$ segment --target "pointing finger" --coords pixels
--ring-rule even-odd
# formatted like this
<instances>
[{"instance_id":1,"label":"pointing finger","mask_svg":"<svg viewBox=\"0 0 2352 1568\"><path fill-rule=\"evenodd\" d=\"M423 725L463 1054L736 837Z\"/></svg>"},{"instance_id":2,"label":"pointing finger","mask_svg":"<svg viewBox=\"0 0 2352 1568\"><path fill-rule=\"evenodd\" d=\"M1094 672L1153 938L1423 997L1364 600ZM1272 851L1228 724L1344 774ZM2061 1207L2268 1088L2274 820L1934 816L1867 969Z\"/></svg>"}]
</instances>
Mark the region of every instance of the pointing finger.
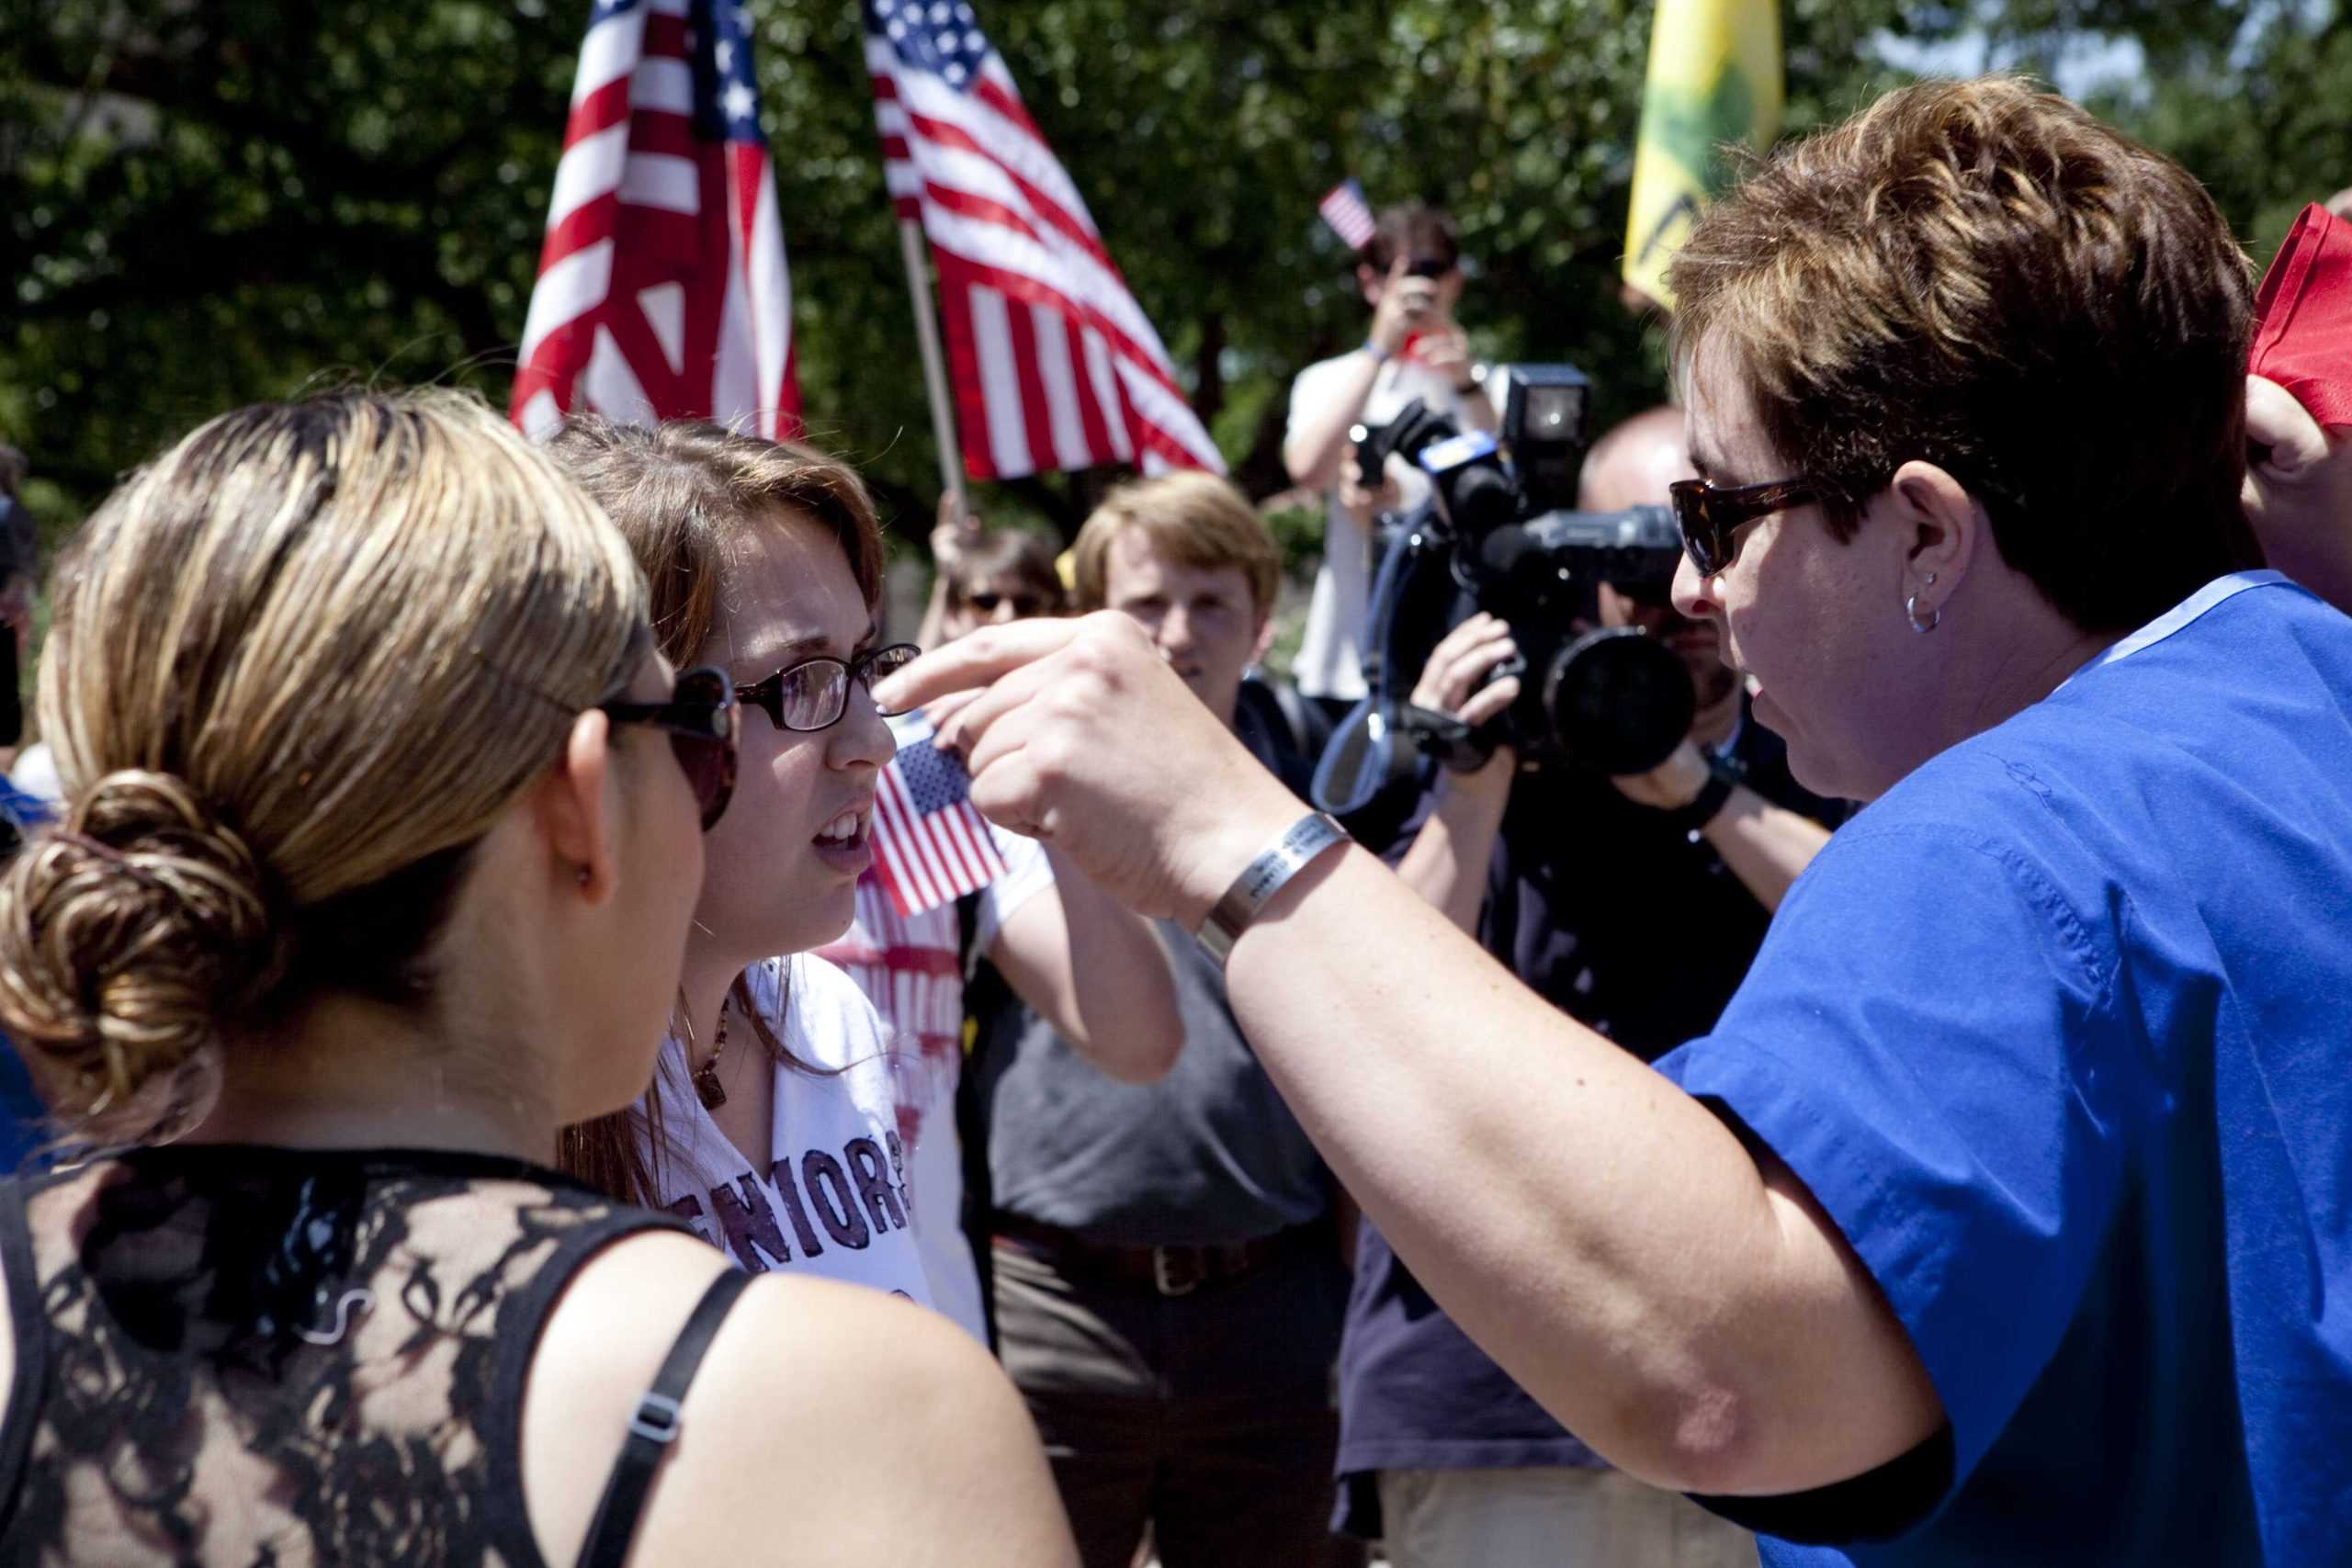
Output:
<instances>
[{"instance_id":1,"label":"pointing finger","mask_svg":"<svg viewBox=\"0 0 2352 1568\"><path fill-rule=\"evenodd\" d=\"M1074 620L1041 617L982 628L925 656L876 684L876 702L889 711L905 711L945 694L985 686L1009 671L1050 655L1073 642L1093 617Z\"/></svg>"}]
</instances>

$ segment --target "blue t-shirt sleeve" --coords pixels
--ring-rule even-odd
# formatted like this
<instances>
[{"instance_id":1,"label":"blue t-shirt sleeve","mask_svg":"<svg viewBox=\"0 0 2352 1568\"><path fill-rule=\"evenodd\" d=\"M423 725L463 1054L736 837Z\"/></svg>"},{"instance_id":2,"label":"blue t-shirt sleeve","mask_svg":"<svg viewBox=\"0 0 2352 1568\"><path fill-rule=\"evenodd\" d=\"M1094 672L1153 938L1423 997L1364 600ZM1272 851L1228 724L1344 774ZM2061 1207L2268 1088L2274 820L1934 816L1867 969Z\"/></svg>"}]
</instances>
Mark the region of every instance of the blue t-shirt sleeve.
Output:
<instances>
[{"instance_id":1,"label":"blue t-shirt sleeve","mask_svg":"<svg viewBox=\"0 0 2352 1568\"><path fill-rule=\"evenodd\" d=\"M1808 1185L1883 1291L1932 1378L1952 1427L1954 1486L1973 1471L2053 1353L2075 1314L2120 1188L2132 1063L2115 1048L2113 943L2048 866L1999 840L1956 828L1899 820L1875 829L1866 815L1834 838L1792 890L1746 981L1713 1032L1658 1063L1659 1069L1761 1139Z\"/></svg>"}]
</instances>

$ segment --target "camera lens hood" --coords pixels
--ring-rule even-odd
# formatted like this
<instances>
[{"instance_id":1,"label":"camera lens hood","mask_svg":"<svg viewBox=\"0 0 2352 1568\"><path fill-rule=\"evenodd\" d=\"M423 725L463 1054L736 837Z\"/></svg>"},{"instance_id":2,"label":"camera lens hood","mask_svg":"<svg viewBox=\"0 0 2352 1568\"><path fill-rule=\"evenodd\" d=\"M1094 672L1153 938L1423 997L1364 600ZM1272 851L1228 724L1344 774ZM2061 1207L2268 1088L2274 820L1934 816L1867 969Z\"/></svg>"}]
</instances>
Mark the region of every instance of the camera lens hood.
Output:
<instances>
[{"instance_id":1,"label":"camera lens hood","mask_svg":"<svg viewBox=\"0 0 2352 1568\"><path fill-rule=\"evenodd\" d=\"M1636 627L1594 630L1567 644L1552 661L1540 689L1544 716L1557 748L1582 766L1611 775L1643 773L1664 762L1688 733L1696 713L1696 696L1689 673L1678 655Z\"/></svg>"}]
</instances>

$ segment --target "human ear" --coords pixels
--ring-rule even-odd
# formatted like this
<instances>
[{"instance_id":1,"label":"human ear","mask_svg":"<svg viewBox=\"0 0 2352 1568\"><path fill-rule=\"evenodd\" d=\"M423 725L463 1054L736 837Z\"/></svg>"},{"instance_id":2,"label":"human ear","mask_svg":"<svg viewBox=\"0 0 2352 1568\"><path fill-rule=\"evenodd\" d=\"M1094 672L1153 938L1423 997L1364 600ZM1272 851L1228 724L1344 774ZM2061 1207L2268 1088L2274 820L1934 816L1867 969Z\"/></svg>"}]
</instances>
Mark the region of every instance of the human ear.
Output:
<instances>
[{"instance_id":1,"label":"human ear","mask_svg":"<svg viewBox=\"0 0 2352 1568\"><path fill-rule=\"evenodd\" d=\"M1361 263L1356 266L1356 275L1363 298L1367 304L1376 305L1380 297L1383 276L1369 265Z\"/></svg>"},{"instance_id":2,"label":"human ear","mask_svg":"<svg viewBox=\"0 0 2352 1568\"><path fill-rule=\"evenodd\" d=\"M1250 662L1254 664L1262 663L1273 641L1275 629L1271 615L1260 616L1253 642Z\"/></svg>"},{"instance_id":3,"label":"human ear","mask_svg":"<svg viewBox=\"0 0 2352 1568\"><path fill-rule=\"evenodd\" d=\"M1920 615L1940 610L1965 576L1976 552L1989 542L1989 521L1983 507L1953 474L1936 465L1913 459L1897 468L1889 488L1905 552L1903 592L1914 596Z\"/></svg>"},{"instance_id":4,"label":"human ear","mask_svg":"<svg viewBox=\"0 0 2352 1568\"><path fill-rule=\"evenodd\" d=\"M610 720L603 711L591 709L574 718L560 759L542 777L534 793L534 811L545 839L554 875L575 884L588 902L599 903L612 896L617 883L618 808L606 787L611 774Z\"/></svg>"}]
</instances>

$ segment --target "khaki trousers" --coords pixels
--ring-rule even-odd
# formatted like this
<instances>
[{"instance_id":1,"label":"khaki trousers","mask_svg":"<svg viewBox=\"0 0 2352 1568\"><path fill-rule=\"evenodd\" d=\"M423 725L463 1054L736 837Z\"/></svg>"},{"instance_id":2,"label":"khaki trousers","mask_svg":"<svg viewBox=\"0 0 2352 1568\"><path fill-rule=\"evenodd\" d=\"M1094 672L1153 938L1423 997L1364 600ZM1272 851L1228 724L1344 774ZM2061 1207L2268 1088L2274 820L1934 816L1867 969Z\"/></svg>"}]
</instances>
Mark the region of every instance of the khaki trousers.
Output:
<instances>
[{"instance_id":1,"label":"khaki trousers","mask_svg":"<svg viewBox=\"0 0 2352 1568\"><path fill-rule=\"evenodd\" d=\"M1383 1471L1378 1478L1386 1555L1394 1568L1756 1568L1758 1558L1753 1537L1677 1494L1651 1487L1616 1470L1556 1468Z\"/></svg>"}]
</instances>

